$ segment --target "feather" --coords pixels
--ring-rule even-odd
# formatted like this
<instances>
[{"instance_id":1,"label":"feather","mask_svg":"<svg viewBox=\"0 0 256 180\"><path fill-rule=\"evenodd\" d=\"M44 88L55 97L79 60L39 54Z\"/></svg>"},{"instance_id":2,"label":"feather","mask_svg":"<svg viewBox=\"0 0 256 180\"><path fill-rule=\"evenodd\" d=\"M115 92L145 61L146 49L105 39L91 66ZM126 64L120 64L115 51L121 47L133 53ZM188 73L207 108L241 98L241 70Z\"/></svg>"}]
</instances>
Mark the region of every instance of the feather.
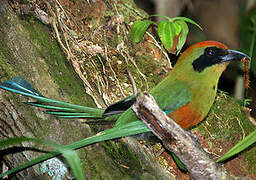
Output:
<instances>
[{"instance_id":1,"label":"feather","mask_svg":"<svg viewBox=\"0 0 256 180\"><path fill-rule=\"evenodd\" d=\"M105 110L103 115L106 117L107 116L111 116L111 115L123 113L125 111L129 108L135 103L136 99L136 95L131 95L133 96L130 96L113 104L112 104L105 109L107 110Z\"/></svg>"},{"instance_id":2,"label":"feather","mask_svg":"<svg viewBox=\"0 0 256 180\"><path fill-rule=\"evenodd\" d=\"M58 115L61 117L69 117L67 116L80 118L81 117L86 118L84 117L93 118L102 118L102 115L104 111L103 109L87 107L59 101L55 100L45 97L29 83L23 78L19 76L17 77L16 77L11 80L7 80L2 83L0 83L0 88L16 93L33 98L34 99L38 101L34 102L29 102L25 103L30 105L51 110L45 112L48 114L51 114ZM69 114L64 114L67 113Z\"/></svg>"}]
</instances>

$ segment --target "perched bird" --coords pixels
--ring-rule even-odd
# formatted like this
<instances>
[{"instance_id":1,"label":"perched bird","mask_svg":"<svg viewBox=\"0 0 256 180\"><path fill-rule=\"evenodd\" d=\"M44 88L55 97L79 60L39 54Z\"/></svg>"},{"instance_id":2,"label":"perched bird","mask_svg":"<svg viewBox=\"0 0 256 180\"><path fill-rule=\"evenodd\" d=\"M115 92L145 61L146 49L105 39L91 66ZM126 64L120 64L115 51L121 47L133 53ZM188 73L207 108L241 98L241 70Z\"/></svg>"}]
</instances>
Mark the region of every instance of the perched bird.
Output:
<instances>
[{"instance_id":1,"label":"perched bird","mask_svg":"<svg viewBox=\"0 0 256 180\"><path fill-rule=\"evenodd\" d=\"M224 44L214 41L204 41L191 46L181 54L176 64L173 69L165 79L152 89L149 92L155 99L161 109L182 127L187 129L197 124L203 120L209 111L214 101L216 94L218 82L221 75L231 61L238 60L245 58L251 58L243 53L229 49ZM34 98L37 102L29 102L26 104L47 109L46 113L55 115L61 118L83 118L95 120L116 120L115 126L99 133L91 137L81 140L84 146L97 142L146 132L150 131L143 122L139 120L131 108L131 106L135 101L135 96L131 96L112 105L105 109L94 108L76 105L47 98L42 95L36 90L26 81L22 77L17 77L12 80L7 80L0 84L0 88ZM70 148L76 149L76 145L70 144ZM47 156L48 159L53 156Z\"/></svg>"}]
</instances>

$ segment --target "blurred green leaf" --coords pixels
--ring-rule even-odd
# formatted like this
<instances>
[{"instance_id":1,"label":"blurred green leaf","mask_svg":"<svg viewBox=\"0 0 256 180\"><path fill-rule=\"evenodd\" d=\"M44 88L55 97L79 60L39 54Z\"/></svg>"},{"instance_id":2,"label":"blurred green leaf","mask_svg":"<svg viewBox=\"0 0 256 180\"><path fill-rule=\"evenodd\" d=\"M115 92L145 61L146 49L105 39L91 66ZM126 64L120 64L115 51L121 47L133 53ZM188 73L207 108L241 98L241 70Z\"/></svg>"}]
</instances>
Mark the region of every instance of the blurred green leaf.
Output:
<instances>
[{"instance_id":1,"label":"blurred green leaf","mask_svg":"<svg viewBox=\"0 0 256 180\"><path fill-rule=\"evenodd\" d=\"M85 178L85 177L82 167L80 159L76 151L68 149L66 151L63 147L63 149L61 149L61 152L63 156L64 156L67 161L69 165L70 166L75 178L78 180L84 180Z\"/></svg>"},{"instance_id":2,"label":"blurred green leaf","mask_svg":"<svg viewBox=\"0 0 256 180\"><path fill-rule=\"evenodd\" d=\"M177 165L183 172L187 172L188 171L185 166L177 156L172 152L171 153L171 157L172 155L173 159Z\"/></svg>"},{"instance_id":3,"label":"blurred green leaf","mask_svg":"<svg viewBox=\"0 0 256 180\"><path fill-rule=\"evenodd\" d=\"M179 33L182 31L182 27L180 26L181 25L175 22L172 22L173 27L174 25L175 31L175 35L181 34Z\"/></svg>"},{"instance_id":4,"label":"blurred green leaf","mask_svg":"<svg viewBox=\"0 0 256 180\"><path fill-rule=\"evenodd\" d=\"M133 135L146 132L150 132L150 131L142 121L136 121L130 123L109 129L108 129L93 136L72 143L68 145L61 147L63 148L73 150L81 148L85 146L90 145L94 143L112 139ZM2 174L0 174L0 179L5 176L10 174L17 173L25 169L34 165L57 156L61 154L62 153L58 150L54 150L56 151L48 153L42 155L23 164L17 167L11 169ZM31 138L21 137L21 139L17 138L17 139L13 138L13 140L6 140L0 141L0 145L3 145L0 147L5 147L9 145L13 145L10 142L12 141L13 143L18 142L20 143L27 140L34 142L38 140ZM9 143L5 145L1 142L9 142Z\"/></svg>"},{"instance_id":5,"label":"blurred green leaf","mask_svg":"<svg viewBox=\"0 0 256 180\"><path fill-rule=\"evenodd\" d=\"M179 20L181 20L192 24L196 26L201 30L203 30L201 26L199 24L192 20L188 18L184 17L176 17L172 18L174 21Z\"/></svg>"},{"instance_id":6,"label":"blurred green leaf","mask_svg":"<svg viewBox=\"0 0 256 180\"><path fill-rule=\"evenodd\" d=\"M145 33L149 26L155 22L148 20L137 20L139 21L135 21L132 26L130 32L130 37L133 43L135 44L141 41L142 40Z\"/></svg>"},{"instance_id":7,"label":"blurred green leaf","mask_svg":"<svg viewBox=\"0 0 256 180\"><path fill-rule=\"evenodd\" d=\"M33 142L39 144L47 145L56 148L56 152L63 155L69 164L73 173L74 173L75 178L79 180L84 180L85 178L83 170L80 161L80 159L77 153L70 148L48 141L35 138L23 137L11 137L0 141L0 147L1 151L2 149L12 145L16 145L25 142ZM2 174L0 174L0 179L7 175L18 172L18 171L14 171L18 169L19 171L39 163L48 159L42 158L46 155L42 155L34 164L34 160L29 161L29 162L22 165L12 169ZM57 154L55 152L51 152L46 154L50 155L52 157L48 158L55 157L51 155Z\"/></svg>"},{"instance_id":8,"label":"blurred green leaf","mask_svg":"<svg viewBox=\"0 0 256 180\"><path fill-rule=\"evenodd\" d=\"M226 153L220 158L215 162L222 162L228 159L241 152L256 142L256 130L254 131L247 136L241 141L238 143L233 147Z\"/></svg>"}]
</instances>

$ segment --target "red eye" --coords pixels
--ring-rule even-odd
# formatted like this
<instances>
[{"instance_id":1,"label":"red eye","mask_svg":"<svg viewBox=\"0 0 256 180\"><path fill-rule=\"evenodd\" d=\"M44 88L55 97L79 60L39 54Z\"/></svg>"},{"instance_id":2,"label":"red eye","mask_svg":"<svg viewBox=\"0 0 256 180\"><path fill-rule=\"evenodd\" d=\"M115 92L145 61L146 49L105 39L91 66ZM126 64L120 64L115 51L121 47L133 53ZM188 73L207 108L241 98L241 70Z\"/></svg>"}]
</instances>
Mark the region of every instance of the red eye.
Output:
<instances>
[{"instance_id":1,"label":"red eye","mask_svg":"<svg viewBox=\"0 0 256 180\"><path fill-rule=\"evenodd\" d=\"M211 57L214 56L215 52L215 51L211 49L207 49L206 52L207 56Z\"/></svg>"}]
</instances>

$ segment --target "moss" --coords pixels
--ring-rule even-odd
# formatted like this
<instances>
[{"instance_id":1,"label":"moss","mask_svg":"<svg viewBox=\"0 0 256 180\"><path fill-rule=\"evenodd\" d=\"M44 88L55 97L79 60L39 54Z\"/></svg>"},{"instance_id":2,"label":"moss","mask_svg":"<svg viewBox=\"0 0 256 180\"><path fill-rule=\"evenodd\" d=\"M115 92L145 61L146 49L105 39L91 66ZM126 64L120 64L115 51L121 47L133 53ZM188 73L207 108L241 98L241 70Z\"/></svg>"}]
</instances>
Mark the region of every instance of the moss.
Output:
<instances>
[{"instance_id":1,"label":"moss","mask_svg":"<svg viewBox=\"0 0 256 180\"><path fill-rule=\"evenodd\" d=\"M130 150L127 146L123 141L121 141L118 143L115 141L106 141L108 142L103 142L102 144L107 151L109 156L117 163L115 164L120 164L120 170L125 174L133 174L133 175L135 179L135 175L138 179L142 175L143 171L141 170L142 168L138 159L134 155L134 153L130 151ZM136 174L133 173L136 172Z\"/></svg>"},{"instance_id":2,"label":"moss","mask_svg":"<svg viewBox=\"0 0 256 180\"><path fill-rule=\"evenodd\" d=\"M43 66L38 60L37 64L41 74L49 72L51 76L58 85L63 93L70 95L70 100L74 103L87 105L94 106L92 99L87 95L85 93L83 85L81 81L77 75L74 71L71 65L67 61L56 40L51 38L49 28L44 25L38 21L34 20L33 18L27 17L22 23L28 32L31 38L41 57L45 60L48 65L47 67ZM86 98L87 101L82 101ZM77 91L73 91L74 88ZM82 95L85 98L81 98ZM45 68L49 68L48 70Z\"/></svg>"},{"instance_id":3,"label":"moss","mask_svg":"<svg viewBox=\"0 0 256 180\"><path fill-rule=\"evenodd\" d=\"M15 75L16 74L16 70L14 69L12 65L8 60L13 58L11 51L4 43L5 41L4 34L1 34L0 32L0 77L3 77L7 79Z\"/></svg>"},{"instance_id":4,"label":"moss","mask_svg":"<svg viewBox=\"0 0 256 180\"><path fill-rule=\"evenodd\" d=\"M227 145L230 144L234 145L243 139L243 137L247 135L255 129L255 128L249 121L246 117L243 112L243 107L237 101L223 93L219 93L214 104L211 109L206 121L204 121L197 127L192 131L197 131L204 135L204 136L209 138L208 146L212 144L211 148L213 151L222 152L222 154L228 151L231 147ZM240 154L245 157L246 163L244 163L248 165L247 171L252 174L256 167L256 149L255 145L253 145L245 151Z\"/></svg>"},{"instance_id":5,"label":"moss","mask_svg":"<svg viewBox=\"0 0 256 180\"><path fill-rule=\"evenodd\" d=\"M230 140L237 140L241 139L243 135L242 133L243 131L247 134L253 130L253 126L252 125L245 116L243 112L243 107L237 102L232 98L224 94L219 94L213 106L207 119L207 122L211 124L210 125L214 126L214 124L218 123L218 126L224 130L222 131L228 133L226 134L221 134L221 136ZM209 129L209 130L214 133L218 134L221 133L220 131L215 128ZM233 135L233 137L230 137L230 135ZM230 138L234 138L235 139L229 139Z\"/></svg>"},{"instance_id":6,"label":"moss","mask_svg":"<svg viewBox=\"0 0 256 180\"><path fill-rule=\"evenodd\" d=\"M67 62L56 41L50 38L49 34L51 33L48 28L43 25L39 22L31 18L26 17L22 23L26 29L32 41L40 55L49 66L45 66L38 60L36 67L40 70L39 74L42 76L49 72L54 79L55 83L58 84L59 88L64 94L69 96L69 99L72 103L88 105L90 106L94 103L90 100L86 102L82 102L81 93L84 98L89 99L85 94L84 89L82 83L78 79L71 66L64 62ZM102 157L103 151L98 148L94 148L89 151L85 150L80 151L83 157L85 154L89 155L85 158L82 158L84 165L87 176L90 177L94 174L94 179L100 179L105 178L109 176L109 172L114 169L118 169L127 179L132 179L125 174L132 174L132 171L136 170L141 169L139 163L134 155L129 150L124 143L119 144L109 141L105 147L108 151L108 157L105 157L108 159L108 163L101 163L96 161L102 161ZM76 131L72 130L66 135L68 140L70 137L76 137L78 129ZM72 124L64 122L62 124L66 130L72 128ZM49 121L49 124L54 119L49 117L43 122L46 123ZM124 165L128 167L133 167L128 169L115 165L120 164ZM41 132L47 133L51 129L41 129ZM32 116L33 118L33 113L29 113L25 116ZM95 57L95 63L98 64L97 61L100 61ZM101 173L95 176L99 170ZM104 57L102 62L105 63ZM37 118L40 123L41 120ZM28 125L32 128L34 126ZM114 160L113 163L111 159L115 159ZM79 82L77 83L71 83L73 82ZM117 175L116 179L117 177L121 175Z\"/></svg>"},{"instance_id":7,"label":"moss","mask_svg":"<svg viewBox=\"0 0 256 180\"><path fill-rule=\"evenodd\" d=\"M154 60L153 59L151 56L147 55L142 55L140 56L135 58L137 63L138 63L139 69L141 69L143 74L147 77L148 80L148 84L150 89L157 85L162 79L162 78L159 74L157 70L161 69L161 67L160 63Z\"/></svg>"}]
</instances>

